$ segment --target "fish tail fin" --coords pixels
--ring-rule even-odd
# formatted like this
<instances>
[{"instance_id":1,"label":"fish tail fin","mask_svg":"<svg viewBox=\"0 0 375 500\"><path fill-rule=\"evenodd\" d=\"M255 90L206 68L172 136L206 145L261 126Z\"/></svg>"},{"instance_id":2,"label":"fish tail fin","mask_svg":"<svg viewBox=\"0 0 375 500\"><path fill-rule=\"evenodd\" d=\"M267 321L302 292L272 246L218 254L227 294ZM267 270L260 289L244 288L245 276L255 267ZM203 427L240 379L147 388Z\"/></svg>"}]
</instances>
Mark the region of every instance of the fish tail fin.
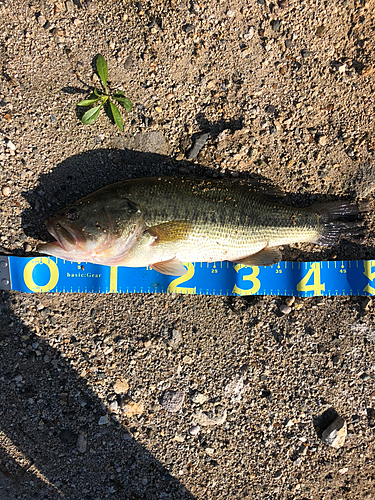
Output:
<instances>
[{"instance_id":1,"label":"fish tail fin","mask_svg":"<svg viewBox=\"0 0 375 500\"><path fill-rule=\"evenodd\" d=\"M358 236L363 235L363 221L360 216L367 210L367 206L364 202L359 208L355 203L347 201L339 201L337 202L329 202L320 204L314 206L314 210L318 214L319 218L320 233L315 243L325 246L335 244L341 236Z\"/></svg>"}]
</instances>

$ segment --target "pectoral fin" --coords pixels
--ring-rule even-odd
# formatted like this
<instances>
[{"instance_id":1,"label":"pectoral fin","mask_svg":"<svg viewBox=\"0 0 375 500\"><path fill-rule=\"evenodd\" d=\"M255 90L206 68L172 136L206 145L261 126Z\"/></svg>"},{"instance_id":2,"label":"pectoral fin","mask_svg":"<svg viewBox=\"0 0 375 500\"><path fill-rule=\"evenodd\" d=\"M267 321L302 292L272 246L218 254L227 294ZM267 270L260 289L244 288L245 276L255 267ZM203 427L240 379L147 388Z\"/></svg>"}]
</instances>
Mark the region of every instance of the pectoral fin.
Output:
<instances>
[{"instance_id":1,"label":"pectoral fin","mask_svg":"<svg viewBox=\"0 0 375 500\"><path fill-rule=\"evenodd\" d=\"M253 266L267 266L275 264L281 260L282 256L281 252L276 248L269 248L267 247L262 250L252 255L246 257L242 259L236 261L236 262L244 265Z\"/></svg>"},{"instance_id":2,"label":"pectoral fin","mask_svg":"<svg viewBox=\"0 0 375 500\"><path fill-rule=\"evenodd\" d=\"M176 276L181 276L186 274L187 270L183 264L179 261L175 259L172 259L167 261L155 263L150 266L154 270L162 274Z\"/></svg>"},{"instance_id":3,"label":"pectoral fin","mask_svg":"<svg viewBox=\"0 0 375 500\"><path fill-rule=\"evenodd\" d=\"M190 222L185 220L178 220L164 223L156 226L151 227L147 229L147 233L148 233L156 238L154 245L165 243L168 243L180 240L187 237L190 232L192 227Z\"/></svg>"}]
</instances>

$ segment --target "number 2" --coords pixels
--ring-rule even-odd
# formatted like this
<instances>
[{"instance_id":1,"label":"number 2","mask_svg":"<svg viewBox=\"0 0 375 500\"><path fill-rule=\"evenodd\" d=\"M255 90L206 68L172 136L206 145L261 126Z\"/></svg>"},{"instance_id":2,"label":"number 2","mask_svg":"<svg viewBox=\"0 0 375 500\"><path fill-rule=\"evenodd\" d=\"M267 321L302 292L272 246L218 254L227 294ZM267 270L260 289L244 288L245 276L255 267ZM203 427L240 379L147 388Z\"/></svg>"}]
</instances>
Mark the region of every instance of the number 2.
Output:
<instances>
[{"instance_id":1,"label":"number 2","mask_svg":"<svg viewBox=\"0 0 375 500\"><path fill-rule=\"evenodd\" d=\"M191 279L194 275L195 271L194 267L192 263L183 263L187 268L187 273L182 276L175 279L170 283L167 289L167 293L171 293L192 294L196 294L196 287L192 288L193 287L179 287L178 285L187 281Z\"/></svg>"}]
</instances>

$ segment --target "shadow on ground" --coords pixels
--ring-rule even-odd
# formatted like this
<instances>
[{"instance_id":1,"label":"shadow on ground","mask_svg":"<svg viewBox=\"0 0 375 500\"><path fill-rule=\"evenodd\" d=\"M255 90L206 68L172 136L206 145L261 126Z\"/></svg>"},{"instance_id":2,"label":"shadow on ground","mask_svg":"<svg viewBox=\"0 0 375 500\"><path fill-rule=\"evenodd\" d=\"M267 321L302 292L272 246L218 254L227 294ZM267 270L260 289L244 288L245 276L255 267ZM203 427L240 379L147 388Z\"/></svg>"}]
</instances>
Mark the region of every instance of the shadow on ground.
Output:
<instances>
[{"instance_id":1,"label":"shadow on ground","mask_svg":"<svg viewBox=\"0 0 375 500\"><path fill-rule=\"evenodd\" d=\"M189 161L176 161L168 155L125 149L99 149L88 151L68 158L60 163L50 173L40 175L38 186L23 195L31 207L23 213L22 221L23 229L27 235L40 240L52 240L42 222L47 217L55 213L68 204L109 184L130 178L145 177L164 175L190 176L204 178L212 178L220 176L218 171ZM374 247L369 245L368 236L364 239L355 237L343 239L340 243L321 252L318 257L314 253L318 247L310 245L311 251L291 252L287 248L283 253L284 259L306 261L334 259L338 260L357 259L369 259L374 257ZM240 172L237 180L248 182L265 191L274 190L270 180L260 174L249 172ZM305 201L300 194L285 192L285 202L298 206L307 206L313 203L319 203L327 201L327 197L322 197L318 195L307 195ZM331 196L330 200L336 201L341 198ZM142 144L146 149L148 144Z\"/></svg>"},{"instance_id":2,"label":"shadow on ground","mask_svg":"<svg viewBox=\"0 0 375 500\"><path fill-rule=\"evenodd\" d=\"M114 498L129 500L190 500L194 498L179 481L170 475L167 469L133 438L131 432L109 415L108 409L56 349L47 344L12 313L12 296L4 292L0 292L1 389L0 394L0 497L4 500L19 498L53 500L64 498L71 500L88 500ZM85 453L77 450L77 441L79 437L88 443ZM97 423L101 416L108 416L109 423L101 426ZM5 451L11 449L11 456Z\"/></svg>"}]
</instances>

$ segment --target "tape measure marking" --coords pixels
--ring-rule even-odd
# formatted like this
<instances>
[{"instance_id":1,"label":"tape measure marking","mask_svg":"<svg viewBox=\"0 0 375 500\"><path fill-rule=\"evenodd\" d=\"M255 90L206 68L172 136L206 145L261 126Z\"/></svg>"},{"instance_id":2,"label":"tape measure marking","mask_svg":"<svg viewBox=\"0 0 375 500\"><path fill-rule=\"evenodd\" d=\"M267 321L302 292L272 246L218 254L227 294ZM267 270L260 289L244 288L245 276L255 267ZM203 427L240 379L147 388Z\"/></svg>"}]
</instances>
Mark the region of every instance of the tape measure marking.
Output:
<instances>
[{"instance_id":1,"label":"tape measure marking","mask_svg":"<svg viewBox=\"0 0 375 500\"><path fill-rule=\"evenodd\" d=\"M354 295L375 295L375 260L361 261L335 261L311 262L297 263L284 261L269 267L247 266L227 262L213 263L186 263L187 273L180 277L167 276L158 273L150 268L141 268L111 267L85 263L76 263L44 256L31 258L0 256L0 289L15 290L28 293L35 292L126 293L171 293L226 296L267 295L278 295L307 297L311 296Z\"/></svg>"}]
</instances>

